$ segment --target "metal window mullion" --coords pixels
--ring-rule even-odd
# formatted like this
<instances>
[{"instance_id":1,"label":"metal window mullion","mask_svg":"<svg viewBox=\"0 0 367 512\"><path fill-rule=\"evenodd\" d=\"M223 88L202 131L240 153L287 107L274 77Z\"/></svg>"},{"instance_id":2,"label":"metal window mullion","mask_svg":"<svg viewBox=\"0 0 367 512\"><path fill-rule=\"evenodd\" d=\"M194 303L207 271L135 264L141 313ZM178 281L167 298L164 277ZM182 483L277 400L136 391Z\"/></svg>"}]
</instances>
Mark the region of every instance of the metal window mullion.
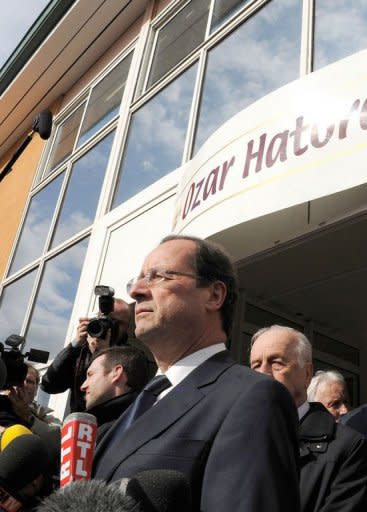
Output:
<instances>
[{"instance_id":1,"label":"metal window mullion","mask_svg":"<svg viewBox=\"0 0 367 512\"><path fill-rule=\"evenodd\" d=\"M203 85L206 65L207 55L207 50L201 49L199 54L197 75L193 95L193 97L186 136L181 165L190 160L193 148L194 138L196 132L196 128L201 99Z\"/></svg>"},{"instance_id":2,"label":"metal window mullion","mask_svg":"<svg viewBox=\"0 0 367 512\"><path fill-rule=\"evenodd\" d=\"M64 172L65 172L62 185L61 186L58 199L56 202L53 216L50 225L49 231L45 241L45 243L42 254L44 256L49 252L50 246L59 214L62 202L63 202L64 196L70 176L72 166L73 162L69 160Z\"/></svg>"},{"instance_id":3,"label":"metal window mullion","mask_svg":"<svg viewBox=\"0 0 367 512\"><path fill-rule=\"evenodd\" d=\"M205 41L209 38L210 34L210 30L212 22L214 11L215 0L211 0L210 3L209 11L208 16L207 25L205 33L205 37L204 39Z\"/></svg>"},{"instance_id":4,"label":"metal window mullion","mask_svg":"<svg viewBox=\"0 0 367 512\"><path fill-rule=\"evenodd\" d=\"M34 308L36 300L42 280L41 279L43 272L45 261L41 260L38 265L38 267L32 289L29 297L28 304L27 308L26 308L21 328L21 332L20 334L24 336L28 329Z\"/></svg>"},{"instance_id":5,"label":"metal window mullion","mask_svg":"<svg viewBox=\"0 0 367 512\"><path fill-rule=\"evenodd\" d=\"M303 0L301 38L300 67L300 77L304 76L312 72L313 62L313 50L314 28L314 0Z\"/></svg>"}]
</instances>

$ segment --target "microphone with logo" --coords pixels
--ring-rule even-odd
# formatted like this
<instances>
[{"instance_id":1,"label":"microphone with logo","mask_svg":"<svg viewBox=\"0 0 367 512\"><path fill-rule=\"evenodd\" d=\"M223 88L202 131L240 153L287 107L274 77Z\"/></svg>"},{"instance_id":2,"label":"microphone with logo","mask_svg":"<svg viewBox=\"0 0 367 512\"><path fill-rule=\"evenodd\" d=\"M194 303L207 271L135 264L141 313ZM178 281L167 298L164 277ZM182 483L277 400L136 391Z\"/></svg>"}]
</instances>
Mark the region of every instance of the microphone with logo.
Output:
<instances>
[{"instance_id":1,"label":"microphone with logo","mask_svg":"<svg viewBox=\"0 0 367 512\"><path fill-rule=\"evenodd\" d=\"M108 484L97 480L73 482L57 491L44 500L41 505L37 508L37 512L152 512L192 512L192 507L190 486L185 474L172 470L148 470L137 474L133 479L123 479L120 483Z\"/></svg>"},{"instance_id":2,"label":"microphone with logo","mask_svg":"<svg viewBox=\"0 0 367 512\"><path fill-rule=\"evenodd\" d=\"M25 489L37 479L42 476L47 469L48 463L48 453L44 444L38 436L31 434L25 434L14 438L4 449L0 454L0 510L7 512L16 512L21 509L26 501L25 494Z\"/></svg>"},{"instance_id":3,"label":"microphone with logo","mask_svg":"<svg viewBox=\"0 0 367 512\"><path fill-rule=\"evenodd\" d=\"M96 442L97 424L96 417L88 413L77 412L68 415L63 424L61 432L61 458L60 481L60 487L64 487L72 482L79 480L89 480L91 477L94 451Z\"/></svg>"}]
</instances>

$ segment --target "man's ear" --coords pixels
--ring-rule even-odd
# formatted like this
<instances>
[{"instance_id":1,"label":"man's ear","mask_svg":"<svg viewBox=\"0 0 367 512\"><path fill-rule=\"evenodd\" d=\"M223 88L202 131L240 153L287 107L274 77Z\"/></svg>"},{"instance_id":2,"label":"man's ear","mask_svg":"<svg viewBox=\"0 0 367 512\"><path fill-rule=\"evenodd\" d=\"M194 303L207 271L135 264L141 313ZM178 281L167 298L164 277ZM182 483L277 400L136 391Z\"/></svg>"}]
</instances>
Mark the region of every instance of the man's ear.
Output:
<instances>
[{"instance_id":1,"label":"man's ear","mask_svg":"<svg viewBox=\"0 0 367 512\"><path fill-rule=\"evenodd\" d=\"M112 370L111 374L112 378L112 382L116 382L119 381L124 373L124 369L122 365L120 364L118 365L116 365Z\"/></svg>"},{"instance_id":2,"label":"man's ear","mask_svg":"<svg viewBox=\"0 0 367 512\"><path fill-rule=\"evenodd\" d=\"M207 288L209 292L209 296L207 302L207 309L211 311L218 311L222 306L227 294L227 288L225 284L221 281L216 281L212 283Z\"/></svg>"}]
</instances>

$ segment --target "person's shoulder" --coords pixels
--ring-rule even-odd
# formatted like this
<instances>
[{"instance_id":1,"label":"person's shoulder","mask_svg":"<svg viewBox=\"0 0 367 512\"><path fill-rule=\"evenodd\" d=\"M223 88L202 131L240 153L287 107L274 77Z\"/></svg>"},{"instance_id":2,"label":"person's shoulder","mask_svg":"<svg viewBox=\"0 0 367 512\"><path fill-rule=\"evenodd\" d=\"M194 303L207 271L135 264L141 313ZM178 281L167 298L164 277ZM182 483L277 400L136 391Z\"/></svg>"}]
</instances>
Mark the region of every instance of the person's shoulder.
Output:
<instances>
[{"instance_id":1,"label":"person's shoulder","mask_svg":"<svg viewBox=\"0 0 367 512\"><path fill-rule=\"evenodd\" d=\"M352 443L361 443L367 445L365 437L359 432L353 428L347 425L341 424L340 422L336 424L335 436L336 440Z\"/></svg>"}]
</instances>

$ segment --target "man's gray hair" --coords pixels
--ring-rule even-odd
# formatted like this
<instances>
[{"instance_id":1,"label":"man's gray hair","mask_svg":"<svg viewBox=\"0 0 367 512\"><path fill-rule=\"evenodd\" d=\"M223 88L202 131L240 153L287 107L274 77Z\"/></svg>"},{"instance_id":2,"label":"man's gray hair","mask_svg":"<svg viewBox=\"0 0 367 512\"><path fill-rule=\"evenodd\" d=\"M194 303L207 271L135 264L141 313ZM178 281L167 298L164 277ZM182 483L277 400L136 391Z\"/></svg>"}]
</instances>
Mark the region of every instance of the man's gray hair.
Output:
<instances>
[{"instance_id":1,"label":"man's gray hair","mask_svg":"<svg viewBox=\"0 0 367 512\"><path fill-rule=\"evenodd\" d=\"M263 334L269 331L274 330L278 330L291 335L296 343L296 348L298 356L298 361L300 366L304 367L306 363L312 362L312 346L310 342L306 336L301 332L293 328L278 325L274 324L274 325L260 329L253 336L251 340L251 348L257 339Z\"/></svg>"},{"instance_id":2,"label":"man's gray hair","mask_svg":"<svg viewBox=\"0 0 367 512\"><path fill-rule=\"evenodd\" d=\"M326 371L320 370L315 373L315 374L311 381L307 391L308 401L316 401L316 397L319 386L329 382L337 382L346 387L345 377L339 372L335 370L330 370Z\"/></svg>"}]
</instances>

